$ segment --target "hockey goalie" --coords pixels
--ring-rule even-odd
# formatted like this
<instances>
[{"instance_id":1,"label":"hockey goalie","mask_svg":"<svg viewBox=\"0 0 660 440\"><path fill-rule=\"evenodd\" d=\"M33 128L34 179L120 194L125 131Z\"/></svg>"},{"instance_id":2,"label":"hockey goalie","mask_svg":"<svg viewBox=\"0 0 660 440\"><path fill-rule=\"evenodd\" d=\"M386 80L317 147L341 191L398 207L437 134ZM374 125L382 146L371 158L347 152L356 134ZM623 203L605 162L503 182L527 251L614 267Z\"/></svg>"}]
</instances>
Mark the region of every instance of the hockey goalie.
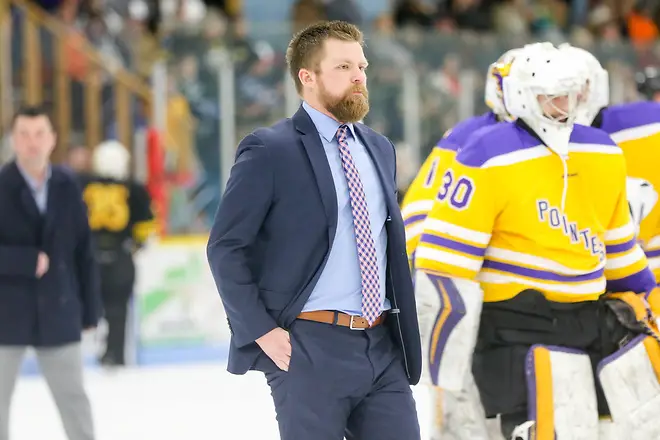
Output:
<instances>
[{"instance_id":1,"label":"hockey goalie","mask_svg":"<svg viewBox=\"0 0 660 440\"><path fill-rule=\"evenodd\" d=\"M507 440L545 440L660 439L660 383L660 346L652 306L655 302L655 279L637 242L626 196L626 167L622 151L603 130L574 124L588 74L569 54L546 42L525 46L512 63L509 75L503 79L504 103L516 122L496 124L472 136L444 173L438 196L429 214L415 256L418 311L428 316L420 321L428 367L424 372L428 381L446 390L463 390L471 368L486 417L500 417L502 433ZM611 415L612 422L600 418ZM461 438L472 440L468 432Z\"/></svg>"}]
</instances>

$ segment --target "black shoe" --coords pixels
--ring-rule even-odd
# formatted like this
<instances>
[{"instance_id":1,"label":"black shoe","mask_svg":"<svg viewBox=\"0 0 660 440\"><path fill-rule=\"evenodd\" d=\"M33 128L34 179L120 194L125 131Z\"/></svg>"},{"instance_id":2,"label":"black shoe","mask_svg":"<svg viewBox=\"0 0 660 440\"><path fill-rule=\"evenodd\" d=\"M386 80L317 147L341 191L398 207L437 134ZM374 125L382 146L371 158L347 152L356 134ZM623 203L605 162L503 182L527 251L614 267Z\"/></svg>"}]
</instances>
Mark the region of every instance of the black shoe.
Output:
<instances>
[{"instance_id":1,"label":"black shoe","mask_svg":"<svg viewBox=\"0 0 660 440\"><path fill-rule=\"evenodd\" d=\"M118 367L125 366L125 363L121 361L116 360L116 358L112 355L108 353L106 353L106 354L102 356L99 362L102 366L107 367Z\"/></svg>"}]
</instances>

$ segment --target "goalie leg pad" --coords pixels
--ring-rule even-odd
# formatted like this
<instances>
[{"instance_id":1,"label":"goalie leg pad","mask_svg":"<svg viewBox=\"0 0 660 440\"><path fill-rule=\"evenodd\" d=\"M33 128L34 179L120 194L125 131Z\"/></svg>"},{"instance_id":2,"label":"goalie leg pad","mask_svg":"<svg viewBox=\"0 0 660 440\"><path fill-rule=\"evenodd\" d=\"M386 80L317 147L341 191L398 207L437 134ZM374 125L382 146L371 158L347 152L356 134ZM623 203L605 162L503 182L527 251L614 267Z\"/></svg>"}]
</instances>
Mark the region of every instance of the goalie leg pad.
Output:
<instances>
[{"instance_id":1,"label":"goalie leg pad","mask_svg":"<svg viewBox=\"0 0 660 440\"><path fill-rule=\"evenodd\" d=\"M530 348L527 358L526 373L527 377L529 420L534 422L535 440L569 439L574 440L598 440L598 425L599 419L596 392L591 362L589 356L582 351L553 346L535 345Z\"/></svg>"},{"instance_id":2,"label":"goalie leg pad","mask_svg":"<svg viewBox=\"0 0 660 440\"><path fill-rule=\"evenodd\" d=\"M430 435L428 438L431 440L439 440L443 438L444 422L444 409L446 405L445 401L445 397L442 389L434 386L428 386L430 415L428 424L430 431Z\"/></svg>"},{"instance_id":3,"label":"goalie leg pad","mask_svg":"<svg viewBox=\"0 0 660 440\"><path fill-rule=\"evenodd\" d=\"M415 291L424 360L423 381L453 392L460 392L465 386L466 372L471 371L472 357L476 341L483 300L483 292L478 283L468 280L449 278L426 273L420 270L416 271Z\"/></svg>"},{"instance_id":4,"label":"goalie leg pad","mask_svg":"<svg viewBox=\"0 0 660 440\"><path fill-rule=\"evenodd\" d=\"M653 439L660 438L660 425L657 421L657 415L660 411L660 346L656 340L646 335L639 335L623 348L601 361L598 366L598 376L609 406L612 419L620 432L625 433L627 438L631 440Z\"/></svg>"}]
</instances>

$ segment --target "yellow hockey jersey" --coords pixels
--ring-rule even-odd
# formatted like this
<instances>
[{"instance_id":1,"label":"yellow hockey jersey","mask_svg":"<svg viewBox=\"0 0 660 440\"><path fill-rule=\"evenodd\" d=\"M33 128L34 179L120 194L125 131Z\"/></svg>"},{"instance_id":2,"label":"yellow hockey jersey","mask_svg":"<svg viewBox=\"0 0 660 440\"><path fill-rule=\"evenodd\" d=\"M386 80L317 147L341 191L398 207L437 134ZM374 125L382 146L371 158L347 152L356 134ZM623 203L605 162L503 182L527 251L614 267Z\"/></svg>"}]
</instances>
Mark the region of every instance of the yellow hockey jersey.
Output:
<instances>
[{"instance_id":1,"label":"yellow hockey jersey","mask_svg":"<svg viewBox=\"0 0 660 440\"><path fill-rule=\"evenodd\" d=\"M415 257L416 269L439 275L472 279L480 282L487 303L509 299L526 289L540 290L550 301L575 302L597 299L604 291L650 291L655 284L644 254L637 245L626 199L626 169L622 152L605 132L591 127L575 126L571 138L569 157L565 162L550 150L521 122L500 124L478 131L457 154L452 164L444 173L438 197L427 219ZM566 195L563 210L562 201L565 187Z\"/></svg>"},{"instance_id":2,"label":"yellow hockey jersey","mask_svg":"<svg viewBox=\"0 0 660 440\"><path fill-rule=\"evenodd\" d=\"M469 118L461 122L447 132L434 148L425 161L417 175L409 187L402 203L402 215L405 227L407 252L409 260L412 260L421 235L423 222L432 206L441 182L440 178L451 163L457 151L477 129L498 123L498 117L490 111L479 116Z\"/></svg>"},{"instance_id":3,"label":"yellow hockey jersey","mask_svg":"<svg viewBox=\"0 0 660 440\"><path fill-rule=\"evenodd\" d=\"M607 132L622 149L626 161L628 180L628 196L633 217L639 224L638 240L648 259L649 267L653 270L657 282L660 282L660 203L658 203L658 191L660 191L660 103L644 102L627 103L608 107L602 110L595 120L593 125Z\"/></svg>"}]
</instances>

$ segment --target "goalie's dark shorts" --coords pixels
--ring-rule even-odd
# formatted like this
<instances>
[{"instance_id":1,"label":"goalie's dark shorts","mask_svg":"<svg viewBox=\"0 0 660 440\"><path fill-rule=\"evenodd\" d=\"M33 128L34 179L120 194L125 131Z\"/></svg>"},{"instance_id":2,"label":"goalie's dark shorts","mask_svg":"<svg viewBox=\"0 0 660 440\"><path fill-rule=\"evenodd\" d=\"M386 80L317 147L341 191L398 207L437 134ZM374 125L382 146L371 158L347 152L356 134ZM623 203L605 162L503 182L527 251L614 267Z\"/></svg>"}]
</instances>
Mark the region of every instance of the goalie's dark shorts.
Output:
<instances>
[{"instance_id":1,"label":"goalie's dark shorts","mask_svg":"<svg viewBox=\"0 0 660 440\"><path fill-rule=\"evenodd\" d=\"M530 347L535 344L553 345L579 349L590 355L595 376L597 364L605 357L615 352L621 342L627 339L629 332L622 326L602 300L577 303L560 303L548 301L541 293L533 290L525 290L509 301L484 303L481 321L473 363L473 373L487 417L501 416L503 433L507 439L515 426L527 420L527 390L525 372L526 357ZM600 384L596 381L599 414L609 416L609 410Z\"/></svg>"}]
</instances>

